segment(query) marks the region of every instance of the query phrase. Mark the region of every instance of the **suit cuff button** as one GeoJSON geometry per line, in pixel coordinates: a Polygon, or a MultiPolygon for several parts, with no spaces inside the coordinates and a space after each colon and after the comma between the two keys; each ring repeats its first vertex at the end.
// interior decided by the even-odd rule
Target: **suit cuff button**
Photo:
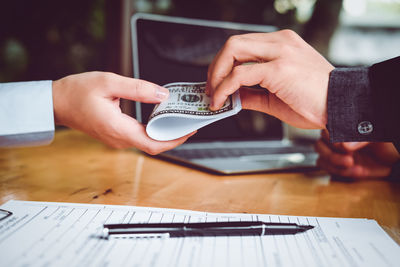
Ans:
{"type": "Polygon", "coordinates": [[[363,121],[358,124],[358,132],[363,135],[368,135],[373,132],[373,126],[371,122],[367,121],[363,121]]]}

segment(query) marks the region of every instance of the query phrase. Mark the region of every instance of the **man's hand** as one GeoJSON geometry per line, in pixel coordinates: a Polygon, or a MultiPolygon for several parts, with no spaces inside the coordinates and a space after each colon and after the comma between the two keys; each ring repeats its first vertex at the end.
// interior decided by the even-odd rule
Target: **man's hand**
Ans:
{"type": "Polygon", "coordinates": [[[314,128],[325,129],[327,121],[327,95],[329,75],[334,68],[329,62],[290,29],[271,33],[259,33],[239,35],[231,37],[217,55],[209,68],[208,73],[207,93],[211,95],[213,103],[210,109],[215,110],[221,107],[228,96],[240,88],[246,86],[259,85],[270,92],[242,88],[240,92],[243,108],[260,111],[274,116],[294,126],[302,128],[314,128]],[[256,64],[242,64],[252,62],[256,64]]]}
{"type": "Polygon", "coordinates": [[[178,139],[172,141],[164,142],[156,141],[148,137],[145,131],[145,127],[133,118],[121,112],[120,107],[120,98],[149,103],[158,103],[168,98],[169,90],[152,83],[141,80],[124,77],[112,73],[96,72],[88,72],[69,76],[53,82],[53,95],[55,123],[80,130],[101,141],[112,147],[119,148],[135,147],[148,153],[153,155],[173,148],[185,142],[193,133],[178,139]]]}
{"type": "Polygon", "coordinates": [[[321,139],[316,143],[315,148],[319,155],[317,165],[331,174],[338,175],[344,177],[359,179],[372,178],[380,178],[388,176],[391,172],[391,168],[396,161],[400,159],[400,157],[396,149],[392,143],[384,143],[354,142],[330,143],[328,133],[325,129],[321,135],[321,139]]]}

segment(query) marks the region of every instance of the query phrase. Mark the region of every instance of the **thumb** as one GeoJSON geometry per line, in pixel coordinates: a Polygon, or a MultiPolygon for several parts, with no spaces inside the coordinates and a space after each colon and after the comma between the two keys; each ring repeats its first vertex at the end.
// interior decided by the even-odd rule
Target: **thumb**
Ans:
{"type": "Polygon", "coordinates": [[[241,100],[242,108],[262,112],[268,114],[277,118],[296,127],[301,128],[312,128],[310,123],[303,117],[299,114],[293,110],[285,103],[280,99],[273,94],[268,92],[267,90],[263,90],[241,87],[240,90],[240,96],[241,100]]]}
{"type": "Polygon", "coordinates": [[[242,108],[245,109],[253,110],[262,112],[267,113],[269,113],[268,106],[269,99],[268,98],[267,93],[266,91],[258,90],[250,88],[245,87],[241,87],[240,90],[240,96],[242,104],[242,108]]]}
{"type": "Polygon", "coordinates": [[[169,98],[169,90],[156,84],[146,81],[138,79],[130,78],[117,75],[114,82],[113,80],[112,91],[112,96],[131,100],[140,102],[151,103],[158,103],[169,98]]]}
{"type": "Polygon", "coordinates": [[[342,146],[346,151],[350,152],[358,150],[368,145],[370,143],[368,142],[344,142],[343,141],[342,146]]]}

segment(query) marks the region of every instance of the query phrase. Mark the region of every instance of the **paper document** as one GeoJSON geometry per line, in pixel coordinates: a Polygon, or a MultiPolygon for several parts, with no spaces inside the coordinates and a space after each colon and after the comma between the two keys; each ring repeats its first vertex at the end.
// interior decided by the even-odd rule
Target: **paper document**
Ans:
{"type": "Polygon", "coordinates": [[[206,82],[196,83],[189,83],[181,82],[179,83],[171,83],[163,86],[169,90],[170,94],[168,99],[156,105],[150,116],[146,129],[147,134],[153,139],[161,141],[173,140],[188,134],[209,124],[236,114],[241,110],[241,104],[238,90],[226,100],[222,108],[216,111],[209,111],[210,99],[205,93],[206,82]]]}
{"type": "Polygon", "coordinates": [[[16,201],[9,201],[0,207],[13,212],[12,216],[0,221],[0,266],[180,266],[325,266],[399,266],[400,258],[400,248],[383,230],[374,220],[360,219],[328,218],[285,216],[258,214],[232,214],[197,212],[193,211],[125,206],[16,201]],[[291,222],[314,225],[314,229],[294,235],[270,236],[249,236],[162,238],[111,238],[107,240],[98,237],[104,223],[194,222],[215,221],[232,221],[235,220],[261,220],[269,222],[291,222]]]}

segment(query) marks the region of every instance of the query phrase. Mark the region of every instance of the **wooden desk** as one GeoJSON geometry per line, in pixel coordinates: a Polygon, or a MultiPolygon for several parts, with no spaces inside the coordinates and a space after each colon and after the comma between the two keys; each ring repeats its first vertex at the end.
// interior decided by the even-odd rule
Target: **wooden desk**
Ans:
{"type": "Polygon", "coordinates": [[[346,182],[330,181],[329,176],[321,172],[305,174],[299,173],[242,175],[236,176],[219,176],[181,166],[150,157],[136,150],[118,150],[112,149],[77,131],[65,130],[56,133],[55,141],[49,146],[33,148],[0,149],[0,204],[12,199],[40,201],[51,201],[149,206],[186,209],[215,212],[232,212],[265,213],[295,215],[374,218],[397,240],[400,232],[400,183],[381,181],[346,182]]]}

